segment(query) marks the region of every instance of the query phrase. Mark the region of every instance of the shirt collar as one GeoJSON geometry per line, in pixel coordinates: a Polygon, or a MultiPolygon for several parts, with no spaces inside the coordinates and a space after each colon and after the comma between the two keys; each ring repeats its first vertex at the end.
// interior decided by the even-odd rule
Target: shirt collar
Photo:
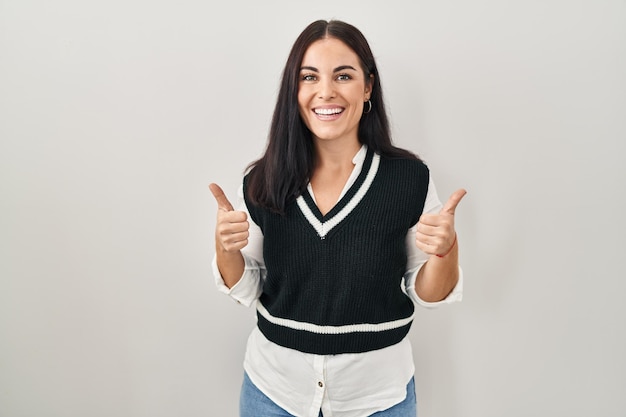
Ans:
{"type": "Polygon", "coordinates": [[[367,146],[366,144],[362,144],[361,148],[359,150],[353,158],[352,161],[354,165],[362,165],[365,159],[367,152],[367,146]]]}

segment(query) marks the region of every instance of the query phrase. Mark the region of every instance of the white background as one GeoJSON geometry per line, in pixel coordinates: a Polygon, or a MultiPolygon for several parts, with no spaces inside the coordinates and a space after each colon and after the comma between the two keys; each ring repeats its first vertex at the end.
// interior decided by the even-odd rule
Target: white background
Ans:
{"type": "Polygon", "coordinates": [[[216,206],[206,185],[218,181],[233,200],[245,166],[263,151],[281,72],[291,44],[306,25],[316,19],[340,18],[359,27],[368,39],[378,61],[396,143],[420,154],[429,166],[443,200],[461,186],[469,191],[456,212],[466,286],[464,302],[436,310],[420,310],[412,330],[420,417],[626,416],[625,245],[626,51],[626,2],[622,0],[438,1],[247,2],[165,1],[0,0],[0,417],[165,417],[236,416],[245,340],[255,321],[254,310],[241,307],[216,291],[210,269],[216,206]]]}

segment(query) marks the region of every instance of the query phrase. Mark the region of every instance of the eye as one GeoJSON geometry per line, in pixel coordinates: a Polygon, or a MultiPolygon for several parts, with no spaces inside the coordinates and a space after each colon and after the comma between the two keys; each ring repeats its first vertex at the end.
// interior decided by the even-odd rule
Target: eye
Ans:
{"type": "Polygon", "coordinates": [[[345,74],[340,74],[337,76],[337,80],[340,81],[347,81],[352,79],[352,77],[348,74],[347,74],[343,73],[345,74]]]}
{"type": "Polygon", "coordinates": [[[305,74],[301,76],[301,80],[304,81],[314,81],[316,80],[316,76],[313,74],[305,74]]]}

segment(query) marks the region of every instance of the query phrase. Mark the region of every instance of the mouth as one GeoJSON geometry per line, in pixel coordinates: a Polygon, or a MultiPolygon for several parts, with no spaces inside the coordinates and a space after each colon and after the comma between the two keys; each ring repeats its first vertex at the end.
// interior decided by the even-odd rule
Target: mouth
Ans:
{"type": "Polygon", "coordinates": [[[331,108],[314,108],[313,111],[319,118],[327,119],[331,119],[336,118],[343,113],[344,109],[345,108],[339,107],[333,107],[331,108]]]}

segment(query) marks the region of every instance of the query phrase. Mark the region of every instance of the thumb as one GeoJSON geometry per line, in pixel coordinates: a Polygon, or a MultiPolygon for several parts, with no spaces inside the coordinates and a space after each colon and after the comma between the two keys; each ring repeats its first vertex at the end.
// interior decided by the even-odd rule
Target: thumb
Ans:
{"type": "Polygon", "coordinates": [[[453,215],[455,214],[455,210],[457,206],[466,193],[466,190],[460,189],[453,193],[445,204],[440,213],[447,213],[453,215]]]}
{"type": "Polygon", "coordinates": [[[219,209],[225,211],[233,211],[234,209],[232,205],[226,196],[224,192],[220,186],[214,183],[209,184],[209,188],[211,192],[215,198],[219,209]]]}

